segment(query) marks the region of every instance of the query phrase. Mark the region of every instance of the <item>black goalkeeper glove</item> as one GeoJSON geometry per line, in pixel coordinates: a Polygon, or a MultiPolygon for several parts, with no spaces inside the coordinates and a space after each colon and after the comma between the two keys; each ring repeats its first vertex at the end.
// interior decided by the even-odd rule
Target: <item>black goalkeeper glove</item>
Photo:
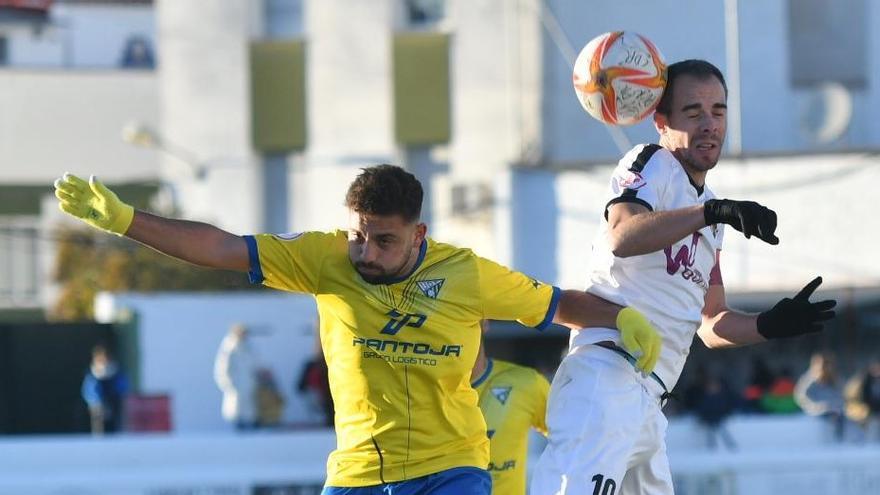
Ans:
{"type": "Polygon", "coordinates": [[[753,235],[772,245],[778,244],[779,240],[774,234],[777,224],[777,216],[775,212],[755,202],[749,201],[739,201],[723,199],[710,199],[704,203],[704,217],[707,225],[713,225],[719,223],[731,225],[735,229],[743,233],[748,240],[753,235]]]}
{"type": "Polygon", "coordinates": [[[785,298],[780,301],[771,309],[759,314],[757,320],[757,330],[766,340],[798,336],[803,334],[819,332],[823,329],[823,322],[835,317],[835,312],[831,309],[836,306],[836,300],[827,300],[811,303],[808,299],[814,291],[822,282],[821,276],[811,281],[793,298],[785,298]]]}

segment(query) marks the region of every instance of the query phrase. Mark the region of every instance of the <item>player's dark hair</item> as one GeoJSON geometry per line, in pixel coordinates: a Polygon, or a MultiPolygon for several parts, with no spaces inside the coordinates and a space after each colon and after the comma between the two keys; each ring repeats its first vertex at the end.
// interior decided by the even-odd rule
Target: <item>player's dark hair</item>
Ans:
{"type": "Polygon", "coordinates": [[[673,90],[679,76],[688,75],[703,80],[713,77],[717,78],[723,86],[726,96],[728,91],[724,77],[721,71],[711,63],[704,60],[694,59],[690,59],[670,64],[667,69],[667,83],[664,92],[655,111],[668,116],[671,110],[673,90]]]}
{"type": "Polygon", "coordinates": [[[413,222],[418,220],[420,216],[423,197],[423,190],[421,184],[414,175],[397,166],[383,164],[363,169],[349,187],[345,200],[345,206],[359,213],[364,214],[387,216],[396,214],[401,216],[406,222],[413,222]]]}

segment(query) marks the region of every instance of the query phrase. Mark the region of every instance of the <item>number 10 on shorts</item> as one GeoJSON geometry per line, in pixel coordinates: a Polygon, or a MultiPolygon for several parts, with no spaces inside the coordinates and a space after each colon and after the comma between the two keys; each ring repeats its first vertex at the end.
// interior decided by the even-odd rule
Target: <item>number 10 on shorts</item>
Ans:
{"type": "Polygon", "coordinates": [[[594,483],[593,495],[614,495],[616,490],[616,484],[614,480],[610,478],[606,479],[603,474],[598,474],[594,476],[593,475],[592,480],[594,483]]]}

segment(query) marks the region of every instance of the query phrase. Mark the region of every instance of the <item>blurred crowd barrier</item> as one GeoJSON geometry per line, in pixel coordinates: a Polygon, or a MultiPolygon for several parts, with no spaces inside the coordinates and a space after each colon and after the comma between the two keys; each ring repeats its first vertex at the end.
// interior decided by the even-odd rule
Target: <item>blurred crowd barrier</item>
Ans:
{"type": "MultiPolygon", "coordinates": [[[[124,434],[112,437],[64,436],[5,437],[0,442],[0,494],[33,495],[81,494],[96,495],[280,495],[317,495],[324,480],[326,455],[335,447],[335,435],[331,429],[299,431],[260,431],[243,434],[124,434]]],[[[805,416],[787,417],[746,416],[730,418],[729,427],[739,447],[732,451],[707,451],[698,422],[688,418],[671,419],[668,437],[669,454],[678,494],[725,495],[832,494],[877,493],[880,486],[880,443],[834,443],[821,420],[805,416]]],[[[534,442],[530,465],[534,465],[541,444],[534,442]]]]}

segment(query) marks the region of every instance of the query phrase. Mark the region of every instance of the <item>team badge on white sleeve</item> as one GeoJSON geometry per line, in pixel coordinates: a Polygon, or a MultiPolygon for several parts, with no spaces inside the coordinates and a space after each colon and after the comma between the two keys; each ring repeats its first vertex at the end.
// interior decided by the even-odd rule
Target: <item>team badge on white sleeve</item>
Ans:
{"type": "Polygon", "coordinates": [[[647,183],[643,176],[638,172],[627,170],[618,177],[618,184],[621,189],[626,189],[637,190],[646,185],[647,183]]]}

